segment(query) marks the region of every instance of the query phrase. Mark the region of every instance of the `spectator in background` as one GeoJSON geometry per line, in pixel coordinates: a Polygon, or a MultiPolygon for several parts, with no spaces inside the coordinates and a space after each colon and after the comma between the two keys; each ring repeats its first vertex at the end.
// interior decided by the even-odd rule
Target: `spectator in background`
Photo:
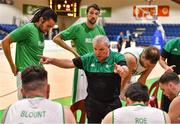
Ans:
{"type": "Polygon", "coordinates": [[[179,78],[177,74],[173,72],[167,72],[165,73],[160,77],[159,81],[159,85],[162,90],[164,95],[165,95],[171,100],[173,101],[170,104],[168,114],[170,118],[172,123],[180,123],[180,113],[179,109],[180,103],[180,82],[179,78]]]}
{"type": "Polygon", "coordinates": [[[160,31],[162,35],[163,41],[165,41],[166,36],[165,31],[162,25],[158,20],[155,20],[154,19],[153,24],[158,28],[156,29],[160,31]]]}
{"type": "Polygon", "coordinates": [[[126,41],[125,48],[131,47],[132,37],[132,36],[129,30],[126,31],[126,36],[127,40],[126,41]]]}
{"type": "MultiPolygon", "coordinates": [[[[174,72],[178,74],[180,74],[180,38],[175,38],[177,39],[173,39],[167,42],[164,47],[161,53],[160,59],[159,61],[160,65],[164,68],[166,72],[174,72]]],[[[161,108],[167,112],[168,112],[169,107],[171,100],[170,100],[165,96],[163,95],[162,97],[161,108]]]]}
{"type": "MultiPolygon", "coordinates": [[[[92,4],[88,6],[86,12],[87,16],[87,20],[88,21],[76,24],[75,24],[71,26],[65,30],[61,32],[53,38],[53,41],[60,46],[67,50],[71,52],[77,57],[93,52],[93,48],[92,41],[95,36],[100,35],[105,35],[105,32],[102,26],[97,25],[96,23],[98,19],[100,13],[100,9],[98,5],[96,4],[92,4]],[[75,49],[67,45],[64,41],[66,41],[67,40],[71,40],[75,43],[71,43],[74,45],[75,49]]],[[[86,76],[83,70],[75,68],[74,75],[73,96],[72,94],[73,102],[73,103],[79,100],[84,99],[87,95],[87,90],[86,92],[87,86],[87,81],[86,76]]]]}
{"type": "Polygon", "coordinates": [[[50,100],[48,100],[50,90],[50,86],[48,83],[47,76],[47,72],[44,68],[37,66],[30,66],[23,71],[21,77],[22,75],[22,90],[21,88],[22,93],[26,98],[27,99],[20,100],[10,106],[4,114],[5,115],[3,119],[3,124],[21,123],[25,124],[29,123],[34,124],[34,123],[51,124],[60,123],[58,124],[67,123],[76,123],[75,120],[74,116],[68,107],[64,107],[59,103],[53,102],[50,100]]]}
{"type": "Polygon", "coordinates": [[[130,84],[126,90],[125,94],[125,98],[127,106],[128,107],[124,107],[116,109],[106,115],[106,117],[102,120],[103,124],[111,124],[109,123],[116,124],[163,124],[170,123],[170,120],[168,115],[163,111],[159,109],[151,107],[148,107],[148,103],[149,99],[148,89],[146,86],[141,84],[142,83],[136,82],[138,83],[130,84]]]}
{"type": "Polygon", "coordinates": [[[6,4],[13,5],[14,1],[12,0],[0,0],[0,3],[6,4]]]}
{"type": "Polygon", "coordinates": [[[122,48],[122,45],[124,40],[124,36],[123,32],[120,32],[118,37],[117,40],[118,40],[117,45],[118,52],[120,52],[122,48]]]}
{"type": "Polygon", "coordinates": [[[15,76],[17,76],[18,99],[22,99],[22,95],[20,91],[21,87],[21,73],[24,69],[30,65],[36,65],[43,66],[39,64],[40,58],[36,55],[40,55],[43,54],[44,44],[44,33],[46,33],[53,27],[57,20],[57,15],[51,8],[47,7],[43,7],[36,12],[31,21],[32,22],[24,25],[25,26],[20,27],[13,31],[2,40],[2,46],[6,57],[8,61],[11,68],[12,72],[14,75],[15,76]],[[16,42],[16,50],[15,63],[14,63],[11,55],[11,51],[10,46],[13,42],[16,42]]]}
{"type": "Polygon", "coordinates": [[[85,99],[85,105],[87,114],[88,122],[89,123],[101,123],[101,121],[105,116],[107,113],[117,108],[121,107],[121,103],[119,98],[121,86],[121,81],[125,79],[128,73],[128,69],[126,65],[125,59],[123,55],[119,53],[111,51],[110,49],[110,45],[109,41],[107,37],[102,35],[100,35],[95,37],[93,41],[94,53],[90,53],[82,56],[78,58],[74,58],[73,60],[63,59],[50,58],[42,56],[41,57],[41,63],[43,64],[47,64],[49,63],[57,66],[63,68],[72,68],[76,67],[84,70],[86,74],[88,83],[87,91],[88,93],[87,97],[85,99]]]}

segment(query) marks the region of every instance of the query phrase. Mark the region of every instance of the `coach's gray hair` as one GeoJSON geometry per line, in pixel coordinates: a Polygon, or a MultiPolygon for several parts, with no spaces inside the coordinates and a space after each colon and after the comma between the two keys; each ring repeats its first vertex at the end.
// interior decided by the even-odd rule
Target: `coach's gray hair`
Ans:
{"type": "Polygon", "coordinates": [[[102,43],[102,42],[106,44],[108,47],[110,44],[108,37],[104,35],[98,35],[93,39],[93,43],[96,43],[94,42],[98,43],[102,43]]]}

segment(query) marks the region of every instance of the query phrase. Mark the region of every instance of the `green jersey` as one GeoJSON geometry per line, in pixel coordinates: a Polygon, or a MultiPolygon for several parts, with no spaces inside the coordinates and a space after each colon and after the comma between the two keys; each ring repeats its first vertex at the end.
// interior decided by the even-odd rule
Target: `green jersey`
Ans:
{"type": "Polygon", "coordinates": [[[162,51],[161,54],[162,57],[167,59],[167,63],[169,66],[174,65],[176,65],[176,67],[172,69],[174,69],[174,73],[175,72],[178,74],[180,74],[180,38],[175,38],[177,39],[173,39],[167,42],[162,51]]]}
{"type": "Polygon", "coordinates": [[[79,58],[77,58],[73,59],[73,62],[76,67],[84,70],[87,77],[88,85],[87,89],[88,95],[88,96],[102,102],[112,101],[114,100],[112,99],[119,98],[120,90],[120,86],[121,78],[119,74],[115,73],[114,72],[114,65],[117,64],[122,66],[127,64],[126,63],[124,56],[124,55],[111,51],[110,51],[109,55],[103,62],[99,62],[99,61],[93,52],[82,56],[79,58]],[[107,97],[102,97],[105,96],[107,97]]]}
{"type": "Polygon", "coordinates": [[[44,37],[43,32],[42,32],[38,29],[34,23],[29,23],[17,29],[10,33],[10,36],[13,42],[16,42],[16,52],[15,63],[19,72],[20,70],[21,72],[27,67],[30,65],[39,65],[40,58],[36,55],[41,55],[43,54],[44,44],[44,37]]]}
{"type": "Polygon", "coordinates": [[[95,36],[100,35],[105,35],[105,31],[104,30],[101,26],[97,25],[92,29],[88,28],[86,24],[86,23],[83,22],[83,23],[76,24],[71,26],[67,29],[63,31],[59,34],[63,40],[73,40],[76,50],[81,56],[91,52],[93,52],[93,48],[92,41],[95,36]]]}

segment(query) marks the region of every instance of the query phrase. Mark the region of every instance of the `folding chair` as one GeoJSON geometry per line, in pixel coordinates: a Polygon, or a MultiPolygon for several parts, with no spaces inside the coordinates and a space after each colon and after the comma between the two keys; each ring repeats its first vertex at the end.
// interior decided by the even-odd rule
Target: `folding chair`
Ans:
{"type": "Polygon", "coordinates": [[[70,108],[76,119],[77,123],[85,123],[86,117],[85,104],[84,100],[81,100],[77,102],[72,105],[71,106],[70,108]],[[77,120],[77,110],[80,110],[81,112],[81,116],[79,122],[77,120]]]}
{"type": "Polygon", "coordinates": [[[158,80],[154,82],[151,86],[149,90],[150,100],[149,98],[149,103],[151,107],[153,107],[158,108],[158,104],[157,95],[159,87],[159,82],[158,84],[159,81],[158,80]]]}

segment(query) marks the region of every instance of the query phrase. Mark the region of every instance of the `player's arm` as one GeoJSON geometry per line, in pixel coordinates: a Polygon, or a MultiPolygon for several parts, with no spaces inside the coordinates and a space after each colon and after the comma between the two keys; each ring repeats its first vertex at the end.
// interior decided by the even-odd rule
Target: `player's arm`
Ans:
{"type": "Polygon", "coordinates": [[[41,64],[51,64],[57,66],[61,68],[74,68],[75,66],[72,60],[66,59],[62,59],[52,58],[40,55],[39,57],[41,58],[40,61],[41,64]]]}
{"type": "Polygon", "coordinates": [[[2,118],[2,124],[9,123],[10,123],[10,119],[7,115],[8,111],[10,107],[10,105],[8,108],[4,110],[2,118]]]}
{"type": "Polygon", "coordinates": [[[170,66],[168,66],[165,60],[167,59],[165,58],[161,56],[160,55],[159,63],[161,66],[161,67],[165,69],[165,71],[169,72],[173,72],[174,71],[173,68],[177,66],[174,65],[170,66]]]}
{"type": "Polygon", "coordinates": [[[168,66],[166,62],[165,63],[166,58],[165,58],[161,56],[160,55],[159,64],[160,64],[162,68],[166,69],[167,65],[168,66]]]}
{"type": "Polygon", "coordinates": [[[68,46],[60,36],[58,33],[53,39],[53,43],[54,42],[63,48],[71,52],[76,56],[74,57],[79,57],[79,55],[72,47],[68,46]]]}
{"type": "Polygon", "coordinates": [[[168,114],[170,118],[172,123],[180,123],[180,111],[178,110],[180,102],[180,97],[179,99],[178,97],[174,99],[171,103],[169,109],[168,114]]]}
{"type": "Polygon", "coordinates": [[[120,75],[121,77],[121,84],[120,82],[121,86],[121,89],[124,89],[125,85],[126,87],[127,82],[129,79],[129,70],[127,66],[125,65],[121,65],[123,66],[116,64],[115,63],[114,72],[120,75]]]}
{"type": "Polygon", "coordinates": [[[75,118],[69,107],[64,107],[64,111],[65,121],[65,123],[69,124],[67,123],[71,124],[69,123],[74,124],[76,123],[76,122],[75,118]]]}
{"type": "Polygon", "coordinates": [[[126,77],[121,79],[121,90],[119,91],[123,91],[126,86],[128,83],[128,81],[129,83],[132,75],[130,72],[129,72],[126,77]]]}
{"type": "Polygon", "coordinates": [[[0,123],[5,124],[5,117],[7,113],[7,110],[5,110],[3,114],[2,121],[2,122],[0,123]]]}
{"type": "Polygon", "coordinates": [[[128,76],[129,72],[129,70],[127,66],[125,65],[121,65],[123,66],[116,64],[115,63],[114,72],[119,74],[121,77],[122,78],[126,78],[128,76]]]}
{"type": "Polygon", "coordinates": [[[134,59],[134,57],[133,57],[127,53],[125,54],[124,54],[126,61],[128,69],[129,70],[126,77],[122,79],[121,80],[121,89],[123,90],[127,83],[131,81],[130,80],[134,71],[133,71],[135,67],[136,69],[136,61],[134,59]]]}
{"type": "Polygon", "coordinates": [[[113,116],[112,117],[113,112],[109,112],[102,121],[102,124],[112,124],[113,122],[112,118],[113,116]]]}
{"type": "Polygon", "coordinates": [[[168,114],[166,112],[162,112],[164,113],[164,117],[166,122],[166,124],[171,124],[171,121],[168,114]]]}
{"type": "Polygon", "coordinates": [[[8,34],[2,41],[2,47],[5,55],[10,65],[12,71],[15,76],[17,75],[17,70],[16,66],[13,61],[11,53],[11,49],[10,46],[12,42],[12,40],[8,34]]]}
{"type": "Polygon", "coordinates": [[[138,82],[142,83],[140,84],[145,84],[146,82],[146,80],[149,75],[155,66],[155,65],[151,67],[150,67],[144,71],[142,73],[138,80],[138,82]]]}

